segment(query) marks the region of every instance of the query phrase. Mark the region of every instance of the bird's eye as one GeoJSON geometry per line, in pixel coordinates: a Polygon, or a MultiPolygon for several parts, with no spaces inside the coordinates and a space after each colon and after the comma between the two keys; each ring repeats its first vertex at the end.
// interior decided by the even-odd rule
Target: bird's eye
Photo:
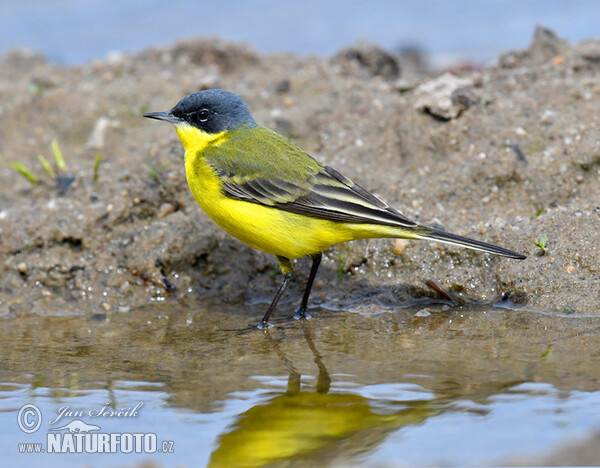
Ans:
{"type": "Polygon", "coordinates": [[[209,115],[209,111],[206,109],[201,109],[198,113],[198,117],[201,122],[206,122],[208,119],[209,115]]]}

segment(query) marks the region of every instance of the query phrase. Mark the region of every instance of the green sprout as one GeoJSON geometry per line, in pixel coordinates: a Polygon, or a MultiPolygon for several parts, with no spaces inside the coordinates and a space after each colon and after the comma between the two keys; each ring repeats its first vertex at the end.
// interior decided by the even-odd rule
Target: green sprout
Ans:
{"type": "Polygon", "coordinates": [[[12,163],[11,162],[10,167],[22,175],[33,184],[37,184],[40,180],[35,176],[24,166],[20,163],[16,162],[17,163],[12,163]]]}
{"type": "Polygon", "coordinates": [[[547,348],[542,354],[541,357],[541,361],[544,362],[554,362],[554,357],[552,344],[549,344],[547,348]]]}
{"type": "Polygon", "coordinates": [[[534,241],[534,245],[535,245],[540,249],[541,255],[545,255],[547,251],[546,247],[547,239],[547,235],[544,233],[541,237],[539,241],[534,241]]]}
{"type": "Polygon", "coordinates": [[[56,179],[56,174],[54,170],[51,165],[43,155],[38,155],[38,159],[46,171],[50,178],[55,179],[56,179]]]}
{"type": "Polygon", "coordinates": [[[346,248],[346,256],[343,260],[342,257],[342,246],[338,244],[338,277],[341,278],[343,274],[345,266],[348,260],[350,253],[350,247],[347,243],[346,248]]]}
{"type": "Polygon", "coordinates": [[[539,209],[536,213],[536,217],[538,217],[544,212],[544,208],[539,209]]]}
{"type": "Polygon", "coordinates": [[[32,82],[31,84],[30,82],[29,88],[32,94],[38,96],[43,94],[45,90],[45,86],[41,84],[32,82]]]}
{"type": "Polygon", "coordinates": [[[154,169],[149,166],[144,164],[143,166],[148,172],[154,180],[156,182],[159,184],[163,185],[163,181],[159,178],[159,174],[164,168],[168,166],[168,162],[167,162],[160,165],[155,169],[154,169]]]}
{"type": "MultiPolygon", "coordinates": [[[[63,175],[57,174],[52,164],[42,155],[38,155],[38,160],[50,179],[54,181],[59,192],[64,195],[74,180],[73,176],[66,174],[67,168],[66,164],[59,146],[56,140],[53,140],[51,145],[54,156],[56,167],[63,175]]],[[[20,162],[10,163],[10,167],[28,179],[31,183],[36,184],[42,181],[23,165],[20,162]]]]}
{"type": "Polygon", "coordinates": [[[65,172],[67,170],[65,161],[63,157],[57,141],[56,140],[52,140],[51,146],[53,151],[57,166],[60,171],[65,172]]]}
{"type": "Polygon", "coordinates": [[[99,172],[100,163],[102,159],[102,154],[101,152],[97,152],[93,166],[93,181],[97,183],[99,172]]]}

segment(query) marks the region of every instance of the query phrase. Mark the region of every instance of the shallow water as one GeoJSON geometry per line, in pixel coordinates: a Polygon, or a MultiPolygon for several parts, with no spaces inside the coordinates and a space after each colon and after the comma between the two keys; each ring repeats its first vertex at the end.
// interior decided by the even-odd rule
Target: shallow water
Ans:
{"type": "Polygon", "coordinates": [[[549,460],[570,444],[600,432],[600,319],[594,317],[560,316],[506,309],[462,307],[446,310],[438,306],[403,310],[373,314],[318,309],[310,322],[288,319],[282,305],[268,333],[254,329],[265,305],[237,306],[187,301],[151,306],[126,313],[89,316],[43,316],[27,314],[3,320],[0,330],[0,423],[4,429],[1,445],[5,466],[29,465],[62,466],[133,466],[150,459],[162,466],[261,466],[266,465],[325,466],[487,465],[549,460]],[[63,426],[75,418],[96,426],[104,433],[155,433],[159,449],[172,449],[172,453],[54,454],[20,454],[18,443],[42,443],[45,450],[49,429],[63,426]],[[25,403],[38,406],[43,420],[38,431],[26,435],[17,425],[17,412],[25,403]],[[136,416],[90,417],[88,411],[132,409],[141,403],[136,416]],[[72,412],[49,424],[67,405],[72,412]]]}

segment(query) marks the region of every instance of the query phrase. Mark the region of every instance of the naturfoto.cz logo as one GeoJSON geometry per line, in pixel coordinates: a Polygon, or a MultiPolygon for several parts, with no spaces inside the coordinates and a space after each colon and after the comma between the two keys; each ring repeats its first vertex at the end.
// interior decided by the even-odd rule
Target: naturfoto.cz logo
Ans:
{"type": "MultiPolygon", "coordinates": [[[[156,433],[102,433],[99,425],[87,423],[81,419],[73,419],[59,427],[49,428],[45,443],[18,443],[19,453],[167,453],[174,453],[174,442],[165,440],[159,443],[156,433]]],[[[20,409],[17,416],[18,425],[23,432],[31,434],[39,430],[42,423],[42,413],[36,405],[27,404],[20,409]]],[[[109,410],[108,404],[98,410],[91,410],[86,413],[89,418],[130,418],[136,416],[143,403],[139,403],[133,408],[118,410],[109,410]]],[[[73,411],[67,406],[59,409],[58,416],[50,420],[48,424],[54,424],[63,418],[74,417],[85,417],[85,413],[81,411],[73,411]]]]}

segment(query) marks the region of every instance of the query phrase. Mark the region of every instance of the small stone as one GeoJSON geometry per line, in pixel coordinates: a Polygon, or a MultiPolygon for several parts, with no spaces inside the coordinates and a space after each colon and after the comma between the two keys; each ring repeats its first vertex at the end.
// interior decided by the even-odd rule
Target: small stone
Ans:
{"type": "Polygon", "coordinates": [[[461,78],[447,73],[435,79],[426,82],[420,85],[415,91],[416,100],[414,105],[416,109],[426,112],[437,118],[444,120],[450,120],[458,117],[462,111],[468,108],[479,100],[473,89],[473,80],[470,78],[461,78]]]}
{"type": "Polygon", "coordinates": [[[536,63],[542,63],[553,60],[561,55],[568,50],[569,46],[567,41],[557,36],[555,32],[542,26],[537,26],[535,30],[534,37],[527,52],[536,63]]]}
{"type": "Polygon", "coordinates": [[[112,310],[112,306],[108,303],[107,302],[103,302],[102,304],[102,308],[106,311],[108,312],[108,311],[112,310]]]}
{"type": "Polygon", "coordinates": [[[527,131],[521,127],[517,127],[515,130],[515,134],[519,135],[520,136],[525,136],[527,135],[527,131]]]}
{"type": "Polygon", "coordinates": [[[404,253],[410,242],[406,239],[395,239],[394,244],[392,248],[392,252],[397,255],[400,255],[404,253]]]}
{"type": "Polygon", "coordinates": [[[471,107],[479,102],[479,96],[476,95],[472,86],[464,86],[456,89],[452,92],[451,97],[452,103],[456,106],[465,110],[471,107]]]}
{"type": "Polygon", "coordinates": [[[431,311],[430,313],[427,309],[423,309],[421,310],[415,314],[415,316],[420,317],[426,317],[431,315],[431,311]]]}
{"type": "Polygon", "coordinates": [[[119,121],[109,119],[106,117],[100,117],[96,122],[88,140],[86,143],[86,147],[92,149],[101,149],[105,146],[106,132],[108,128],[117,128],[121,125],[119,121]]]}
{"type": "Polygon", "coordinates": [[[175,211],[175,207],[173,204],[169,203],[163,203],[160,207],[158,213],[158,218],[161,219],[165,217],[175,211]]]}
{"type": "Polygon", "coordinates": [[[360,67],[368,71],[372,76],[380,76],[391,79],[396,78],[400,75],[400,65],[397,57],[393,54],[385,50],[376,44],[365,44],[367,43],[342,49],[334,57],[334,61],[342,64],[345,62],[356,63],[360,67]]]}
{"type": "Polygon", "coordinates": [[[575,266],[571,265],[568,265],[566,269],[568,273],[572,273],[576,270],[575,266]]]}
{"type": "Polygon", "coordinates": [[[24,262],[20,262],[17,266],[17,270],[22,274],[26,274],[27,272],[27,264],[24,262]]]}
{"type": "Polygon", "coordinates": [[[512,69],[517,67],[523,53],[519,54],[518,52],[510,51],[501,54],[498,60],[499,66],[503,68],[512,69]]]}
{"type": "Polygon", "coordinates": [[[276,93],[281,94],[283,94],[289,92],[291,87],[291,83],[289,79],[285,79],[280,81],[276,84],[275,89],[276,93]]]}

